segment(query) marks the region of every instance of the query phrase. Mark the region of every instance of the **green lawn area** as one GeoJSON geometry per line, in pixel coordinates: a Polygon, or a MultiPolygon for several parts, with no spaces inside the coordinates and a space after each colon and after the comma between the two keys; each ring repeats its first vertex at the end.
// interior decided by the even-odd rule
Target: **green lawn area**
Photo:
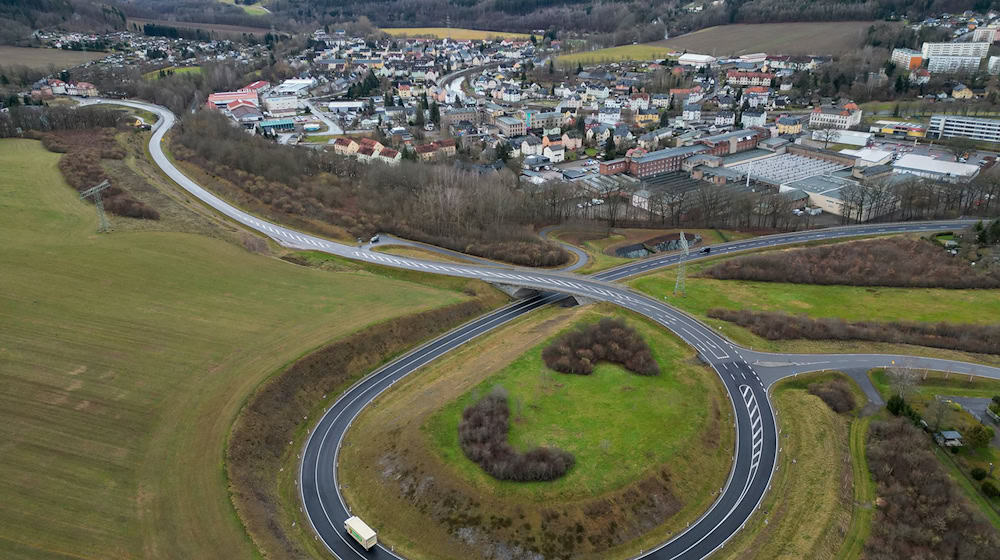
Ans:
{"type": "MultiPolygon", "coordinates": [[[[729,322],[705,318],[710,308],[749,309],[760,311],[778,311],[815,317],[835,317],[850,321],[869,320],[889,321],[898,320],[929,322],[941,321],[986,324],[995,322],[1000,313],[1000,290],[956,290],[938,289],[832,286],[711,279],[697,276],[700,271],[719,261],[713,260],[688,266],[686,284],[687,294],[683,297],[673,295],[677,269],[672,268],[629,281],[631,287],[657,298],[665,298],[669,303],[704,319],[737,343],[760,350],[814,352],[860,350],[900,351],[898,347],[886,344],[844,341],[771,341],[755,335],[748,330],[729,322]]],[[[957,359],[992,360],[988,355],[972,359],[969,355],[945,350],[908,347],[908,351],[957,359]]]]}
{"type": "MultiPolygon", "coordinates": [[[[738,559],[807,558],[811,559],[858,558],[857,552],[847,551],[866,538],[869,525],[856,524],[857,516],[866,512],[869,519],[874,496],[872,483],[866,468],[858,468],[853,435],[856,425],[863,422],[852,413],[836,414],[822,400],[808,393],[808,384],[845,376],[832,372],[822,372],[785,380],[774,386],[772,396],[781,433],[778,466],[761,508],[723,549],[711,557],[718,559],[738,559]],[[859,484],[865,491],[859,493],[859,484]]],[[[865,402],[861,389],[848,379],[859,407],[865,402]]],[[[862,436],[860,461],[864,461],[862,436]]]]}
{"type": "MultiPolygon", "coordinates": [[[[188,74],[201,73],[203,69],[199,66],[194,66],[190,67],[169,67],[161,69],[166,72],[173,72],[173,74],[188,74]]],[[[160,70],[154,70],[143,75],[144,78],[150,80],[156,80],[160,79],[160,70]]]]}
{"type": "Polygon", "coordinates": [[[628,60],[655,60],[665,58],[671,50],[666,47],[649,44],[639,44],[635,45],[625,45],[557,56],[556,63],[562,66],[575,66],[579,64],[585,65],[628,60]]]}
{"type": "Polygon", "coordinates": [[[223,3],[240,7],[243,11],[249,15],[265,15],[270,13],[259,1],[249,5],[236,3],[235,0],[218,0],[223,3]]]}
{"type": "MultiPolygon", "coordinates": [[[[638,376],[615,364],[599,363],[591,375],[581,376],[558,373],[545,366],[540,354],[553,338],[535,346],[510,364],[434,414],[424,426],[441,457],[478,486],[489,488],[495,494],[542,501],[557,498],[593,496],[621,486],[635,479],[652,465],[667,462],[697,437],[708,418],[709,393],[715,389],[710,371],[686,361],[691,350],[661,329],[643,320],[630,320],[650,345],[662,372],[656,376],[638,376]],[[498,385],[508,390],[513,420],[509,439],[516,448],[527,449],[538,445],[555,446],[576,456],[576,466],[565,476],[549,483],[527,484],[495,480],[466,458],[458,444],[458,424],[463,410],[498,385]]],[[[573,325],[599,320],[602,314],[588,313],[573,325]]]]}
{"type": "Polygon", "coordinates": [[[296,266],[211,237],[173,231],[96,233],[96,210],[65,185],[56,165],[59,157],[32,140],[0,139],[0,232],[6,241],[0,262],[0,439],[0,558],[254,558],[258,555],[231,506],[223,462],[224,444],[237,411],[260,382],[304,353],[374,322],[462,300],[465,296],[454,290],[424,286],[361,270],[325,270],[296,266]]]}

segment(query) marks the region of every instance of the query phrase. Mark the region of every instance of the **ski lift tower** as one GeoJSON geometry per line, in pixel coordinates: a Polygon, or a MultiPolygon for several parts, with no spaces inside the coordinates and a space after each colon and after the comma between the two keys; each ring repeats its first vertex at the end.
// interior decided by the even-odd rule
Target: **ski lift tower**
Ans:
{"type": "Polygon", "coordinates": [[[102,196],[101,192],[112,186],[108,180],[104,180],[99,184],[80,193],[81,200],[92,196],[94,200],[100,223],[98,233],[105,233],[109,231],[109,225],[104,210],[102,196]]]}
{"type": "Polygon", "coordinates": [[[689,255],[689,246],[683,231],[680,231],[680,243],[683,254],[679,263],[673,296],[677,296],[679,294],[686,297],[686,288],[685,284],[686,278],[686,265],[689,255]]]}

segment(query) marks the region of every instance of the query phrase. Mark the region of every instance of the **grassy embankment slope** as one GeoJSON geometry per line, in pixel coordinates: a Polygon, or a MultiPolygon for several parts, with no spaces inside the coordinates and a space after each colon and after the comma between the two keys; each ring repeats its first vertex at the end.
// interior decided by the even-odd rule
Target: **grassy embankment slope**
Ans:
{"type": "Polygon", "coordinates": [[[257,555],[233,511],[226,485],[222,451],[232,420],[249,394],[263,379],[303,353],[374,322],[461,300],[461,294],[357,271],[332,272],[295,266],[248,252],[239,246],[206,236],[166,231],[120,232],[98,236],[94,209],[64,183],[56,166],[59,155],[46,152],[37,141],[0,139],[0,232],[5,240],[0,263],[0,386],[0,496],[0,558],[252,558],[257,555]]]}
{"type": "Polygon", "coordinates": [[[837,22],[791,22],[767,24],[736,24],[711,27],[651,44],[682,52],[690,52],[720,56],[762,52],[793,55],[840,54],[858,49],[862,45],[866,30],[875,22],[861,21],[841,21],[837,22]]]}
{"type": "MultiPolygon", "coordinates": [[[[779,425],[781,451],[771,487],[760,509],[748,522],[745,528],[711,558],[716,559],[830,559],[845,560],[858,558],[870,527],[874,496],[874,487],[864,459],[864,435],[870,418],[859,418],[852,413],[836,414],[820,398],[808,393],[808,385],[844,376],[836,373],[820,373],[786,380],[776,385],[772,392],[779,425]]],[[[849,380],[859,408],[865,401],[861,390],[849,380]]]]}
{"type": "Polygon", "coordinates": [[[766,340],[735,324],[705,317],[710,308],[746,309],[805,314],[811,317],[836,317],[851,321],[876,319],[880,321],[902,320],[928,322],[992,323],[1000,314],[1000,290],[971,290],[865,287],[728,280],[717,280],[698,276],[699,272],[729,256],[688,265],[686,298],[672,296],[676,275],[675,268],[637,278],[629,282],[630,286],[654,297],[667,298],[669,303],[697,316],[717,328],[721,328],[721,333],[742,345],[765,351],[817,352],[860,351],[899,352],[1000,364],[1000,358],[947,350],[869,342],[831,341],[766,340]]]}
{"type": "Polygon", "coordinates": [[[0,49],[0,65],[7,66],[27,66],[33,68],[45,70],[52,66],[58,69],[71,67],[108,56],[110,53],[91,51],[77,51],[48,48],[38,48],[18,47],[2,45],[0,49]]]}
{"type": "Polygon", "coordinates": [[[383,28],[379,30],[396,37],[423,37],[446,38],[457,40],[474,40],[507,39],[528,39],[530,34],[458,28],[427,27],[423,28],[383,28]]]}
{"type": "Polygon", "coordinates": [[[622,312],[604,305],[574,309],[546,308],[463,347],[389,391],[357,419],[346,437],[340,465],[347,501],[361,515],[381,528],[381,538],[413,559],[479,557],[484,550],[467,546],[455,535],[478,534],[477,543],[527,547],[555,545],[574,558],[627,557],[660,542],[705,511],[728,476],[733,439],[731,407],[715,374],[694,360],[692,350],[658,326],[630,313],[624,315],[649,343],[662,371],[657,377],[640,377],[612,364],[600,363],[590,376],[560,374],[545,367],[539,355],[549,340],[573,325],[622,312]],[[509,391],[512,414],[510,440],[518,449],[547,444],[574,453],[577,465],[564,477],[548,483],[498,482],[465,457],[458,444],[457,426],[464,407],[499,384],[509,391]],[[654,487],[664,472],[669,479],[670,496],[663,499],[643,490],[654,487]],[[663,508],[639,520],[634,512],[647,506],[647,499],[663,508]]]}

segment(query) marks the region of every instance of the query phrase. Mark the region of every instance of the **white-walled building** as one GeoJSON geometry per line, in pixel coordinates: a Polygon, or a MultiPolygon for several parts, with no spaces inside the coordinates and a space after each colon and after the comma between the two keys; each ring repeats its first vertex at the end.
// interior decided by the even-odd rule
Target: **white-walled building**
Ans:
{"type": "Polygon", "coordinates": [[[685,53],[679,57],[678,64],[686,66],[692,66],[696,68],[710,67],[715,65],[717,60],[716,57],[709,55],[705,55],[690,53],[685,53]]]}
{"type": "Polygon", "coordinates": [[[969,72],[973,72],[978,70],[980,66],[982,58],[975,56],[936,56],[929,59],[927,68],[929,72],[936,73],[969,72]]]}
{"type": "Polygon", "coordinates": [[[300,106],[300,99],[295,95],[276,95],[263,98],[264,109],[272,116],[286,116],[295,115],[300,106]]]}
{"type": "Polygon", "coordinates": [[[921,52],[924,59],[942,56],[960,56],[969,57],[974,56],[980,58],[986,57],[990,46],[990,42],[941,42],[937,43],[925,42],[922,46],[921,52]]]}

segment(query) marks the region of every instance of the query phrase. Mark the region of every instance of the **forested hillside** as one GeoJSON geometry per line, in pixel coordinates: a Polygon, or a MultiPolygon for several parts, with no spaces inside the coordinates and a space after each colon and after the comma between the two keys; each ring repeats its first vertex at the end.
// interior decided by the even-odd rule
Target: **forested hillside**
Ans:
{"type": "Polygon", "coordinates": [[[100,31],[123,28],[125,24],[125,14],[118,8],[101,3],[79,0],[0,0],[0,44],[27,44],[33,30],[60,27],[68,30],[91,31],[100,31]]]}

